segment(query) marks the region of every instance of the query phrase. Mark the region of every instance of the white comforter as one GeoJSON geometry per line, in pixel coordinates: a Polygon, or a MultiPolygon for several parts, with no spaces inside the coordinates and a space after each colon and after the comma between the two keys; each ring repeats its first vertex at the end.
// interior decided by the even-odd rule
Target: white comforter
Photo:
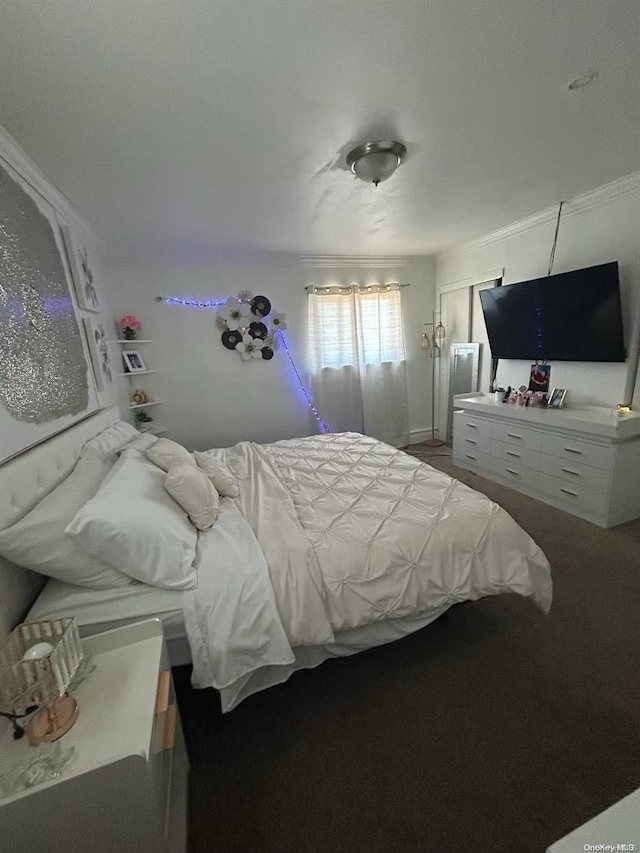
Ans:
{"type": "Polygon", "coordinates": [[[532,598],[545,612],[550,608],[552,589],[549,565],[541,550],[504,510],[484,496],[400,451],[360,434],[347,433],[281,441],[267,446],[244,442],[225,450],[211,451],[229,465],[238,478],[241,494],[234,508],[229,501],[213,529],[199,538],[200,559],[216,562],[217,572],[200,572],[199,589],[188,595],[187,619],[194,660],[194,684],[224,687],[260,666],[289,664],[293,659],[291,647],[331,644],[335,633],[387,619],[413,616],[453,603],[510,591],[532,598]]]}

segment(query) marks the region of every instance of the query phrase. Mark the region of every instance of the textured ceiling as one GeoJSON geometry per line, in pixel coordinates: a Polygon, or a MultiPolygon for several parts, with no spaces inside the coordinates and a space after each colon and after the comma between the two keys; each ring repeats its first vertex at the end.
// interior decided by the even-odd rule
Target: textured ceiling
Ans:
{"type": "Polygon", "coordinates": [[[118,250],[138,255],[260,250],[336,254],[430,253],[482,234],[640,168],[640,8],[636,0],[312,0],[22,0],[2,3],[0,34],[0,122],[74,204],[118,250]],[[408,160],[389,181],[373,189],[344,171],[344,156],[353,144],[381,136],[402,139],[409,149],[408,160]],[[570,95],[563,84],[588,68],[600,72],[593,85],[570,95]]]}

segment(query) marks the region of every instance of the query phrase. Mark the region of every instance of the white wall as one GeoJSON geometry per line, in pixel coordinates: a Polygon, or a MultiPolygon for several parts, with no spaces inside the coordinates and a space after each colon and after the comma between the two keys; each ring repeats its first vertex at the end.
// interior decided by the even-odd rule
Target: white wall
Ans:
{"type": "MultiPolygon", "coordinates": [[[[615,260],[619,261],[626,344],[628,348],[633,323],[640,304],[640,173],[569,201],[563,210],[553,272],[561,272],[615,260]]],[[[436,282],[440,286],[467,278],[478,277],[497,268],[504,268],[503,283],[507,284],[546,275],[555,226],[553,211],[546,211],[537,217],[436,257],[436,282]]],[[[614,406],[622,400],[626,374],[626,364],[585,363],[552,361],[551,385],[568,389],[568,404],[590,404],[614,406]]],[[[497,382],[504,387],[527,384],[531,362],[500,360],[497,382]]],[[[635,400],[640,404],[640,388],[636,387],[635,400]]]]}
{"type": "Polygon", "coordinates": [[[111,265],[111,301],[116,314],[135,313],[145,324],[144,336],[155,341],[141,348],[150,367],[159,370],[158,376],[141,377],[140,385],[165,404],[149,410],[157,423],[167,427],[171,437],[191,448],[225,446],[244,439],[264,442],[316,432],[307,404],[283,350],[269,362],[242,362],[237,354],[223,348],[213,311],[169,305],[156,301],[156,296],[186,296],[202,299],[223,298],[244,289],[269,297],[275,309],[288,314],[287,340],[299,368],[306,379],[306,286],[313,285],[389,282],[411,283],[402,292],[408,367],[410,429],[414,440],[421,440],[430,422],[430,379],[420,341],[424,321],[430,318],[435,294],[433,258],[331,262],[267,256],[251,263],[147,263],[111,265]]]}

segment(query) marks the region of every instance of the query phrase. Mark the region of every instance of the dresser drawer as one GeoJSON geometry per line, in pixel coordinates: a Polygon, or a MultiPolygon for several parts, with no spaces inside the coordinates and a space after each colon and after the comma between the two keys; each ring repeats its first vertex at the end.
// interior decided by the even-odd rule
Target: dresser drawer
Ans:
{"type": "Polygon", "coordinates": [[[454,437],[454,449],[457,449],[459,453],[470,451],[472,452],[479,451],[487,452],[490,448],[490,439],[483,433],[464,428],[455,432],[454,437]]]}
{"type": "Polygon", "coordinates": [[[543,450],[545,454],[555,456],[563,460],[580,463],[597,468],[611,471],[614,463],[615,451],[614,447],[595,444],[587,441],[556,435],[545,436],[543,450]]]}
{"type": "Polygon", "coordinates": [[[598,492],[581,485],[575,484],[541,472],[538,487],[540,491],[561,500],[567,504],[570,512],[570,507],[601,515],[606,513],[608,505],[608,495],[602,492],[598,492]]]}
{"type": "Polygon", "coordinates": [[[460,449],[454,444],[453,455],[453,462],[459,466],[467,469],[478,470],[486,470],[488,466],[488,458],[486,454],[473,448],[464,448],[460,449]]]}
{"type": "Polygon", "coordinates": [[[574,485],[591,489],[597,492],[607,493],[611,482],[611,472],[583,464],[575,458],[568,460],[542,453],[539,457],[539,469],[544,473],[572,484],[571,489],[574,485]]]}
{"type": "Polygon", "coordinates": [[[542,447],[543,440],[542,433],[515,425],[502,423],[495,423],[493,430],[492,437],[502,442],[513,445],[539,451],[542,447]]]}
{"type": "Polygon", "coordinates": [[[540,455],[539,451],[528,447],[514,444],[507,444],[499,440],[492,439],[490,445],[490,454],[497,459],[504,463],[522,465],[534,469],[538,469],[540,455]]]}
{"type": "Polygon", "coordinates": [[[493,457],[490,460],[491,471],[503,481],[513,484],[514,489],[520,487],[537,488],[538,480],[539,475],[537,471],[517,462],[509,462],[493,457]]]}
{"type": "Polygon", "coordinates": [[[454,432],[459,431],[472,432],[486,436],[490,435],[492,425],[490,421],[470,415],[463,411],[455,412],[454,421],[454,432]]]}

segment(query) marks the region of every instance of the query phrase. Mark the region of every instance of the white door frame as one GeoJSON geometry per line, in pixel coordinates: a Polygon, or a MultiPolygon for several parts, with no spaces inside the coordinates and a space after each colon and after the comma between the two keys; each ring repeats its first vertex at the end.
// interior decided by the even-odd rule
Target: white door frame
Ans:
{"type": "MultiPolygon", "coordinates": [[[[441,298],[443,294],[462,289],[469,289],[469,328],[467,337],[471,338],[472,314],[472,306],[473,286],[504,278],[505,268],[498,268],[477,275],[437,285],[437,306],[441,316],[442,309],[441,298]]],[[[436,396],[438,403],[438,409],[436,421],[438,425],[438,435],[446,441],[446,427],[449,414],[444,410],[445,402],[449,398],[447,393],[449,380],[448,370],[443,372],[442,359],[439,368],[439,392],[436,396]]]]}

